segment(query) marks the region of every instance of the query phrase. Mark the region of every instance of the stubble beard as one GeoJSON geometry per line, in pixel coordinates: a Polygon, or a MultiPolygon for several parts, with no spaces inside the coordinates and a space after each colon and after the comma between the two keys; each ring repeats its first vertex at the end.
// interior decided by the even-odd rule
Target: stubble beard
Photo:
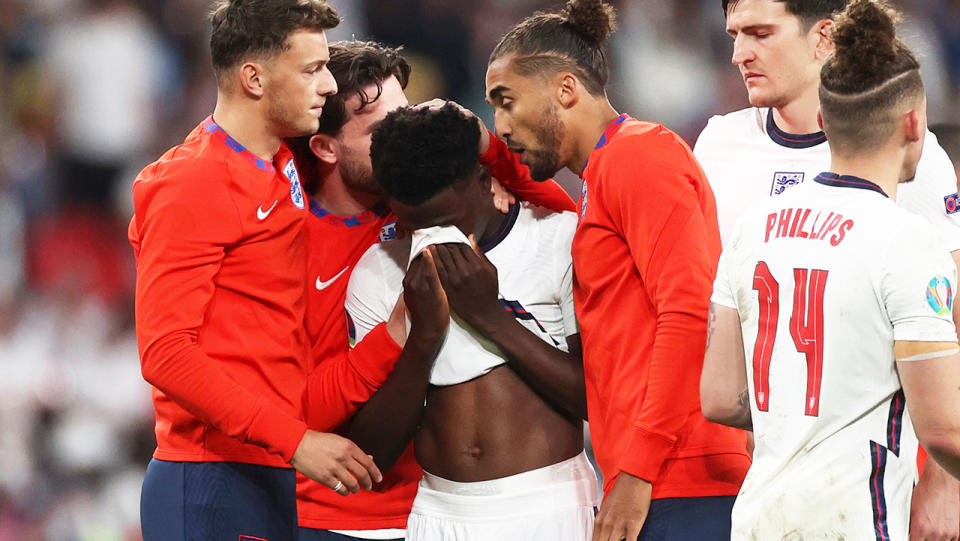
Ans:
{"type": "Polygon", "coordinates": [[[373,175],[372,168],[369,162],[365,162],[349,151],[345,151],[344,155],[340,158],[338,166],[341,177],[345,185],[352,189],[374,194],[381,194],[382,192],[373,175]]]}
{"type": "Polygon", "coordinates": [[[565,128],[559,116],[556,106],[551,105],[544,110],[541,116],[541,122],[533,129],[534,135],[541,149],[526,149],[525,153],[529,155],[529,163],[531,177],[536,181],[541,182],[551,178],[559,171],[560,167],[559,149],[564,136],[565,128]]]}

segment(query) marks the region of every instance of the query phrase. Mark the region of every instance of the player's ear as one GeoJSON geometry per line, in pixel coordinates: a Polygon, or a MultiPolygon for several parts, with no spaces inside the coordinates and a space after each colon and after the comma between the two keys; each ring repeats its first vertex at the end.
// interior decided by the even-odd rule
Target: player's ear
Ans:
{"type": "Polygon", "coordinates": [[[823,131],[823,120],[822,115],[820,110],[818,108],[817,115],[817,121],[820,131],[823,131]]]}
{"type": "Polygon", "coordinates": [[[258,98],[262,97],[264,93],[263,84],[263,70],[261,65],[253,62],[244,62],[239,69],[240,75],[240,85],[244,92],[258,98]]]}
{"type": "Polygon", "coordinates": [[[835,47],[833,41],[830,36],[830,31],[833,24],[832,19],[824,19],[817,22],[811,30],[811,34],[815,34],[816,45],[815,50],[816,59],[823,63],[834,51],[835,47]]]}
{"type": "Polygon", "coordinates": [[[924,134],[925,128],[921,116],[921,111],[915,108],[910,110],[902,116],[902,121],[903,129],[906,141],[909,143],[914,143],[921,140],[924,134]]]}
{"type": "Polygon", "coordinates": [[[584,90],[582,85],[578,78],[573,74],[568,72],[561,72],[555,77],[556,85],[556,96],[559,103],[564,109],[569,109],[578,103],[580,97],[580,93],[584,90]]]}
{"type": "Polygon", "coordinates": [[[338,161],[339,143],[335,138],[325,134],[316,134],[310,138],[309,147],[312,153],[317,157],[320,162],[330,165],[335,165],[338,161]]]}

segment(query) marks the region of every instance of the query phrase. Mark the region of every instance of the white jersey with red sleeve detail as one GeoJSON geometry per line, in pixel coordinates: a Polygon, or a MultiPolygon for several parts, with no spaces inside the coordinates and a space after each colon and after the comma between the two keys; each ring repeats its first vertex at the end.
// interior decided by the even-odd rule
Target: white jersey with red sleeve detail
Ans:
{"type": "Polygon", "coordinates": [[[877,185],[859,178],[822,173],[778,197],[763,198],[737,222],[721,256],[712,301],[739,311],[744,346],[753,430],[756,443],[753,462],[733,508],[733,539],[908,539],[911,494],[916,475],[916,441],[893,357],[893,341],[957,341],[951,310],[958,272],[937,231],[927,222],[894,204],[877,185]]]}
{"type": "MultiPolygon", "coordinates": [[[[777,127],[770,109],[748,108],[710,119],[696,142],[694,153],[705,173],[716,198],[719,227],[722,241],[726,246],[735,221],[757,201],[765,197],[783,194],[792,187],[812,181],[817,174],[830,168],[830,149],[825,135],[821,132],[799,135],[787,133],[777,127]]],[[[898,206],[923,217],[935,227],[948,250],[960,250],[960,204],[957,193],[957,178],[952,164],[933,133],[927,131],[922,155],[914,182],[899,185],[896,201],[898,206]]]]}

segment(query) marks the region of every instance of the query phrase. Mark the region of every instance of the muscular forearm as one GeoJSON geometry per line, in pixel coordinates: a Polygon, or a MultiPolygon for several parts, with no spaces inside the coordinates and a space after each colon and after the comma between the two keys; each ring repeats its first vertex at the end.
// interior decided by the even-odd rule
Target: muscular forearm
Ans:
{"type": "Polygon", "coordinates": [[[583,366],[578,352],[567,353],[547,343],[532,333],[511,317],[504,317],[487,328],[478,330],[487,338],[493,341],[509,359],[509,365],[522,379],[554,408],[572,415],[579,419],[586,419],[587,414],[585,384],[583,366]]]}
{"type": "Polygon", "coordinates": [[[409,337],[393,372],[383,385],[355,415],[349,426],[349,437],[374,458],[374,462],[383,471],[389,470],[403,452],[413,437],[422,419],[432,363],[438,351],[440,341],[432,337],[421,337],[414,329],[409,337]]]}

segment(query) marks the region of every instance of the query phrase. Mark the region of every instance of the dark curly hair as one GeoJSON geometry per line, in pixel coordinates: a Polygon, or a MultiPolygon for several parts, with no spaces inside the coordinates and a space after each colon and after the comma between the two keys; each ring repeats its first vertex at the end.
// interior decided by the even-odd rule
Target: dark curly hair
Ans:
{"type": "Polygon", "coordinates": [[[479,169],[478,157],[479,125],[476,118],[467,116],[454,105],[448,104],[438,109],[404,107],[392,112],[381,121],[372,136],[371,155],[374,175],[385,195],[407,205],[418,205],[430,199],[443,190],[469,178],[479,169]]]}
{"type": "Polygon", "coordinates": [[[325,0],[216,0],[210,12],[212,27],[210,42],[213,67],[219,80],[224,71],[236,65],[248,55],[254,56],[279,53],[288,47],[287,39],[291,33],[303,29],[322,31],[336,27],[340,21],[338,14],[325,0]]]}
{"type": "MultiPolygon", "coordinates": [[[[807,30],[820,20],[829,19],[836,13],[843,10],[849,0],[772,0],[775,1],[785,3],[787,12],[800,18],[804,30],[807,30]]],[[[722,0],[722,7],[725,17],[729,12],[729,10],[738,4],[740,0],[722,0]]]]}
{"type": "Polygon", "coordinates": [[[515,72],[523,76],[568,71],[576,74],[589,92],[594,95],[603,95],[610,76],[607,56],[606,43],[609,37],[616,29],[615,9],[601,0],[569,0],[559,13],[538,12],[517,25],[502,38],[491,54],[489,62],[511,55],[515,56],[512,67],[515,72]]]}
{"type": "Polygon", "coordinates": [[[374,41],[343,41],[330,44],[330,60],[327,66],[337,83],[338,89],[337,94],[327,97],[321,117],[318,133],[337,136],[352,114],[377,101],[382,93],[382,83],[392,76],[396,77],[402,88],[406,88],[411,71],[411,66],[402,54],[402,47],[392,48],[374,41]],[[351,112],[346,110],[345,101],[355,95],[360,96],[360,108],[351,112]],[[375,84],[377,91],[375,95],[367,95],[365,87],[375,84]]]}
{"type": "Polygon", "coordinates": [[[846,152],[874,148],[885,142],[895,130],[901,111],[897,106],[909,100],[914,107],[923,96],[924,91],[919,62],[911,50],[897,38],[895,23],[900,17],[896,11],[878,0],[853,0],[842,14],[836,16],[832,36],[836,50],[821,69],[820,102],[824,129],[834,151],[846,152]]]}

